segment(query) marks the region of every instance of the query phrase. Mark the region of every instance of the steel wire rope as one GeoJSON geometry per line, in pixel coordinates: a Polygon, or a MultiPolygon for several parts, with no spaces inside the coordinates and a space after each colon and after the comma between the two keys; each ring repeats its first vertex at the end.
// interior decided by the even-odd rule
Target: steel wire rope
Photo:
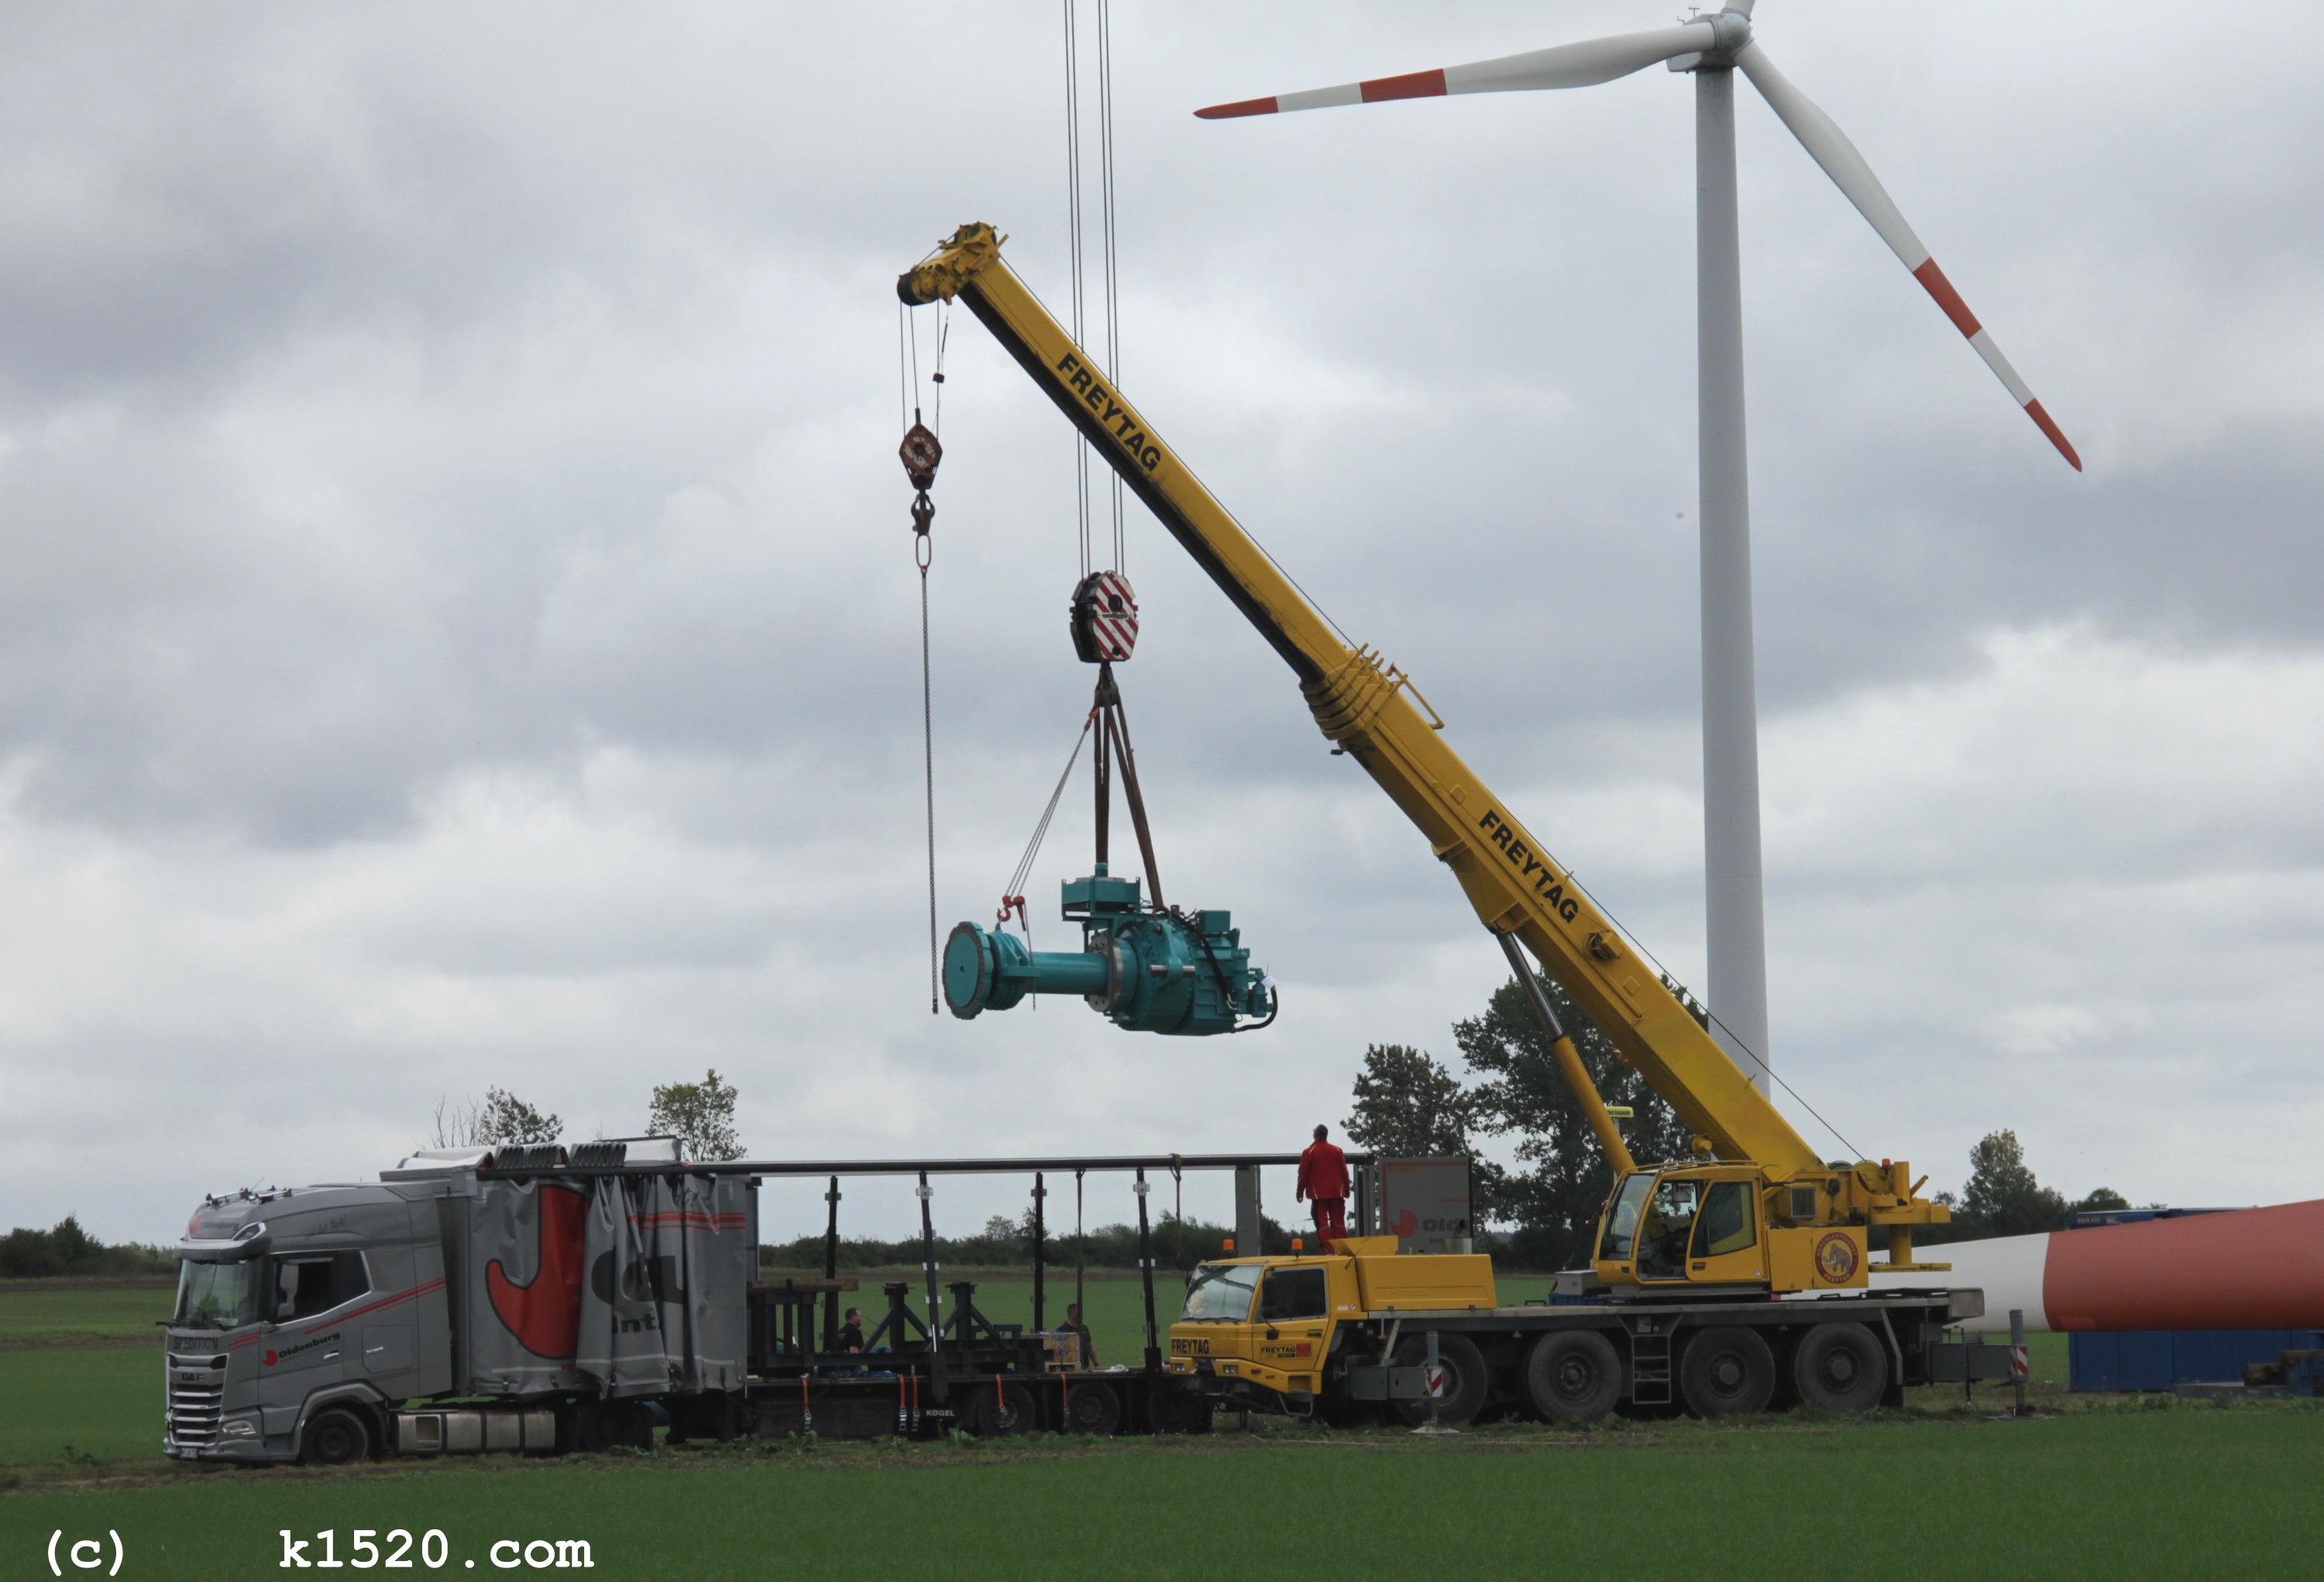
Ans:
{"type": "Polygon", "coordinates": [[[1700,1006],[1708,1021],[1717,1025],[1740,1050],[1858,1159],[1865,1155],[1812,1105],[1800,1092],[1780,1076],[1723,1022],[1707,1003],[1693,995],[1628,926],[1621,921],[1572,869],[1566,869],[1563,878],[1584,894],[1610,924],[1654,965],[1667,985],[1674,985],[1685,997],[1700,1006]]]}
{"type": "MultiPolygon", "coordinates": [[[[1071,335],[1076,346],[1084,345],[1084,262],[1079,114],[1079,73],[1076,0],[1063,0],[1066,101],[1066,144],[1068,190],[1069,283],[1071,294],[1071,335]]],[[[1092,569],[1089,489],[1089,444],[1077,429],[1074,433],[1080,577],[1087,578],[1092,569]]]]}
{"type": "MultiPolygon", "coordinates": [[[[1273,569],[1291,585],[1351,651],[1359,646],[1323,606],[1273,554],[1265,544],[1207,485],[1199,474],[1183,456],[1176,456],[1176,459],[1190,478],[1210,495],[1213,504],[1251,543],[1273,569]]],[[[1028,279],[1013,269],[1019,282],[1053,321],[1057,316],[1028,279]]],[[[1076,350],[1085,350],[1076,337],[1076,350]]]]}
{"type": "MultiPolygon", "coordinates": [[[[1120,377],[1117,242],[1117,187],[1115,176],[1111,79],[1110,0],[1097,0],[1102,200],[1102,296],[1106,316],[1108,367],[1117,384],[1120,377]]],[[[1112,554],[1114,570],[1126,570],[1124,488],[1120,474],[1108,468],[1111,483],[1112,554]]]]}
{"type": "MultiPolygon", "coordinates": [[[[1029,874],[1078,759],[1083,745],[1088,738],[1097,717],[1093,708],[1086,717],[1055,789],[1003,893],[1004,903],[1019,896],[1029,874]]],[[[1027,931],[1029,943],[1029,928],[1028,924],[1027,931]]]]}
{"type": "MultiPolygon", "coordinates": [[[[930,1008],[932,1015],[941,1014],[940,962],[933,780],[933,726],[931,641],[928,592],[928,573],[933,546],[927,532],[915,534],[914,557],[918,574],[923,693],[923,736],[924,787],[927,865],[930,1008]]],[[[917,412],[913,397],[918,388],[917,324],[899,304],[899,357],[900,406],[917,412]]]]}

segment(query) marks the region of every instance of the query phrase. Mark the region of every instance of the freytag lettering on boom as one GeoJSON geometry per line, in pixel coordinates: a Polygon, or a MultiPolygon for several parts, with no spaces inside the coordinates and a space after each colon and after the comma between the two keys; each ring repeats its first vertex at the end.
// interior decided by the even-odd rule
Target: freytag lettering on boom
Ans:
{"type": "Polygon", "coordinates": [[[1513,828],[1489,809],[1481,818],[1478,826],[1531,884],[1534,890],[1565,922],[1574,922],[1578,914],[1578,902],[1565,894],[1563,884],[1546,861],[1530,851],[1513,828]]]}
{"type": "Polygon", "coordinates": [[[1142,428],[1133,427],[1130,410],[1100,383],[1073,353],[1066,353],[1059,361],[1056,369],[1066,384],[1149,473],[1158,468],[1161,452],[1148,439],[1142,428]]]}

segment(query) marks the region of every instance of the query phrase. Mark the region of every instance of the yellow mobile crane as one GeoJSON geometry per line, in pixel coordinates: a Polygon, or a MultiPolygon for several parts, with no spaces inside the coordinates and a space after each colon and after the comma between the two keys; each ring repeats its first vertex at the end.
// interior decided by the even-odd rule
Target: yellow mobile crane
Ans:
{"type": "MultiPolygon", "coordinates": [[[[1635,1340],[1638,1312],[1681,1320],[1672,1298],[1758,1310],[1757,1320],[1716,1328],[1766,1331],[1793,1355],[1803,1327],[1886,1330],[1881,1393],[1914,1374],[1894,1312],[1865,1313],[1848,1322],[1779,1319],[1770,1297],[1866,1291],[1872,1227],[1886,1231],[1888,1270],[1940,1272],[1948,1265],[1913,1262],[1913,1230],[1949,1219],[1899,1161],[1827,1164],[1805,1142],[1512,812],[1446,743],[1442,722],[1406,675],[1370,647],[1350,647],[1010,268],[993,227],[972,222],[898,280],[905,304],[964,303],[1290,666],[1323,735],[1358,763],[1416,825],[1505,950],[1616,1178],[1593,1247],[1595,1275],[1635,1340]],[[1518,944],[1524,945],[1695,1133],[1687,1160],[1637,1163],[1518,944]]],[[[1246,1270],[1201,1281],[1190,1300],[1243,1301],[1248,1344],[1232,1343],[1209,1309],[1173,1328],[1175,1365],[1293,1402],[1323,1392],[1328,1360],[1350,1351],[1345,1323],[1495,1308],[1489,1264],[1484,1258],[1433,1257],[1434,1272],[1387,1268],[1394,1238],[1353,1238],[1291,1265],[1322,1269],[1314,1332],[1285,1341],[1260,1285],[1278,1260],[1241,1260],[1204,1271],[1246,1270]]],[[[964,1014],[989,985],[991,963],[973,960],[973,945],[947,953],[947,995],[964,1014]]],[[[1976,1292],[1934,1293],[1911,1317],[1960,1317],[1976,1292]]],[[[1866,1346],[1847,1346],[1837,1371],[1859,1383],[1869,1365],[1866,1346]]],[[[1489,1367],[1453,1346],[1444,1363],[1483,1382],[1489,1367]]],[[[1775,1346],[1742,1346],[1748,1373],[1771,1372],[1775,1346]]]]}

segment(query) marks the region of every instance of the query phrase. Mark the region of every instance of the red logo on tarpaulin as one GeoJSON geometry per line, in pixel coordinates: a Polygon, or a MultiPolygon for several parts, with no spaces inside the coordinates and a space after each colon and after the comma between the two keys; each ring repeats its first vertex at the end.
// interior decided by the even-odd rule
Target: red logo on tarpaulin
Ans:
{"type": "Polygon", "coordinates": [[[1392,1234],[1400,1238],[1411,1238],[1418,1228],[1418,1222],[1414,1213],[1408,1208],[1400,1211],[1392,1234]]]}
{"type": "Polygon", "coordinates": [[[279,1353],[272,1348],[264,1353],[262,1360],[264,1366],[272,1367],[276,1365],[279,1359],[279,1353]]]}
{"type": "Polygon", "coordinates": [[[586,1202],[581,1193],[549,1185],[538,1191],[538,1247],[535,1275],[528,1284],[519,1284],[507,1274],[501,1260],[491,1261],[486,1269],[486,1284],[494,1313],[524,1349],[547,1359],[566,1360],[576,1355],[584,1268],[584,1240],[586,1202]]]}

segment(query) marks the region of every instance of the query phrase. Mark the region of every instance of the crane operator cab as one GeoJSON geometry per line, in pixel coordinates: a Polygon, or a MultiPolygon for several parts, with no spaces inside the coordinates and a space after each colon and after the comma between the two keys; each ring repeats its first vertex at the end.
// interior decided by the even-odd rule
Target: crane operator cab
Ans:
{"type": "Polygon", "coordinates": [[[1752,1164],[1692,1164],[1639,1169],[1620,1178],[1602,1217],[1594,1263],[1597,1275],[1609,1286],[1652,1288],[1750,1287],[1776,1293],[1866,1286],[1867,1232],[1865,1226],[1816,1222],[1829,1198],[1818,1189],[1768,1183],[1763,1171],[1752,1164]]]}

